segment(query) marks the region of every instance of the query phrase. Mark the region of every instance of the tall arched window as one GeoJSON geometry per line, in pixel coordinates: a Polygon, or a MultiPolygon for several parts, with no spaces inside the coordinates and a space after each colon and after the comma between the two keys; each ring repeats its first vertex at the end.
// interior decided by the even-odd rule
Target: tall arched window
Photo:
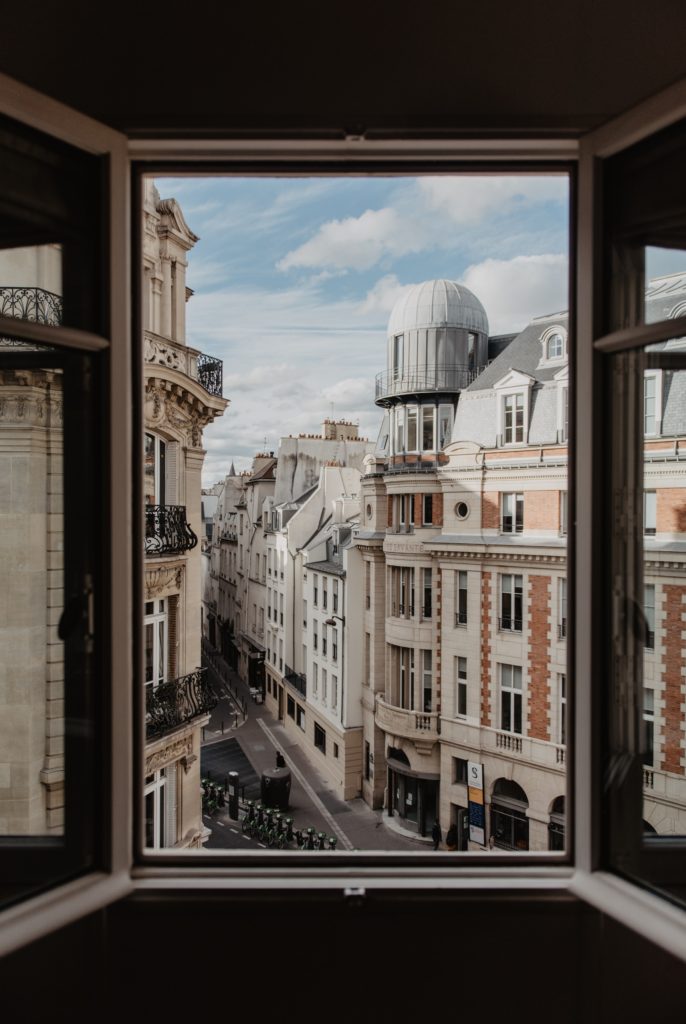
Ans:
{"type": "Polygon", "coordinates": [[[495,782],[491,802],[491,840],[495,847],[511,850],[529,850],[529,824],[527,816],[528,800],[526,793],[518,784],[502,777],[495,782]]]}

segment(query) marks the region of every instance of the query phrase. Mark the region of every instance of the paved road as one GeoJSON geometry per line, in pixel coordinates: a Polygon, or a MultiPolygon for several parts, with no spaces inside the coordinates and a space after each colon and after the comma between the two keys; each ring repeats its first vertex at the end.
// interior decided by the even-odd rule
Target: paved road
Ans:
{"type": "MultiPolygon", "coordinates": [[[[223,783],[229,771],[239,771],[239,787],[244,787],[244,799],[259,799],[261,773],[274,768],[277,748],[283,753],[292,779],[289,812],[296,828],[314,827],[315,831],[337,836],[338,850],[401,850],[418,852],[431,842],[401,832],[382,812],[370,809],[361,798],[344,802],[312,765],[300,747],[266,709],[252,700],[248,688],[217,654],[204,649],[203,664],[208,668],[209,678],[220,700],[206,728],[201,754],[201,769],[203,776],[209,770],[214,781],[223,783]]],[[[259,844],[244,837],[238,824],[229,819],[227,808],[221,810],[212,818],[204,817],[205,825],[213,831],[206,848],[227,850],[259,848],[259,844]]],[[[326,857],[327,851],[312,854],[326,857]]]]}

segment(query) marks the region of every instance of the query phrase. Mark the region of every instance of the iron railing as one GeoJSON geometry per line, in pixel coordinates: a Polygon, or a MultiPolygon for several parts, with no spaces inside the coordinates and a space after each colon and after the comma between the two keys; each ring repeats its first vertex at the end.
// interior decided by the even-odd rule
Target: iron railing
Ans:
{"type": "Polygon", "coordinates": [[[522,619],[506,616],[498,619],[498,627],[500,631],[522,632],[522,619]]]}
{"type": "Polygon", "coordinates": [[[52,326],[59,326],[62,321],[63,304],[61,296],[37,287],[0,286],[0,315],[6,317],[12,317],[45,324],[52,326]]]}
{"type": "Polygon", "coordinates": [[[306,675],[303,673],[298,673],[296,672],[286,664],[284,676],[285,680],[297,690],[303,697],[307,697],[306,690],[306,675]]]}
{"type": "Polygon", "coordinates": [[[194,549],[198,542],[198,538],[186,520],[186,506],[164,505],[148,505],[145,509],[145,556],[178,554],[194,549]]]}
{"type": "Polygon", "coordinates": [[[210,394],[216,397],[222,397],[223,381],[223,364],[221,360],[200,353],[196,360],[198,380],[204,389],[210,394]]]}
{"type": "Polygon", "coordinates": [[[393,395],[432,392],[436,391],[453,392],[462,390],[474,381],[484,367],[476,368],[460,364],[451,364],[439,367],[408,368],[404,370],[388,370],[375,375],[375,399],[379,400],[393,395]]]}
{"type": "Polygon", "coordinates": [[[150,686],[146,687],[146,739],[157,737],[191,721],[197,717],[211,713],[218,703],[218,699],[206,676],[206,669],[199,669],[174,680],[161,683],[155,687],[150,686]]]}

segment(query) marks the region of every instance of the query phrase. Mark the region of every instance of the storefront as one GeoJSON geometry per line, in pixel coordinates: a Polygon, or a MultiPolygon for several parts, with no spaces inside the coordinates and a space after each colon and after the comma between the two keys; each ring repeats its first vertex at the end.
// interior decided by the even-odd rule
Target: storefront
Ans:
{"type": "Polygon", "coordinates": [[[387,808],[389,816],[397,815],[406,827],[423,836],[430,834],[437,815],[439,792],[439,774],[417,772],[412,770],[406,754],[397,748],[389,747],[387,753],[388,786],[387,797],[387,808]]]}

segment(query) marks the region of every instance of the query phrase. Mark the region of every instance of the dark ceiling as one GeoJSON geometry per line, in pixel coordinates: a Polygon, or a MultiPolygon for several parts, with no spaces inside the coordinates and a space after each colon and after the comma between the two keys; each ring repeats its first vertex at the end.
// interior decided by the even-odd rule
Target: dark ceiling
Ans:
{"type": "Polygon", "coordinates": [[[127,0],[107,6],[88,0],[17,0],[5,9],[0,26],[0,70],[122,130],[134,133],[213,133],[384,130],[396,133],[585,132],[686,75],[686,3],[680,0],[523,0],[441,0],[327,0],[294,0],[290,3],[192,0],[153,5],[127,0]]]}

